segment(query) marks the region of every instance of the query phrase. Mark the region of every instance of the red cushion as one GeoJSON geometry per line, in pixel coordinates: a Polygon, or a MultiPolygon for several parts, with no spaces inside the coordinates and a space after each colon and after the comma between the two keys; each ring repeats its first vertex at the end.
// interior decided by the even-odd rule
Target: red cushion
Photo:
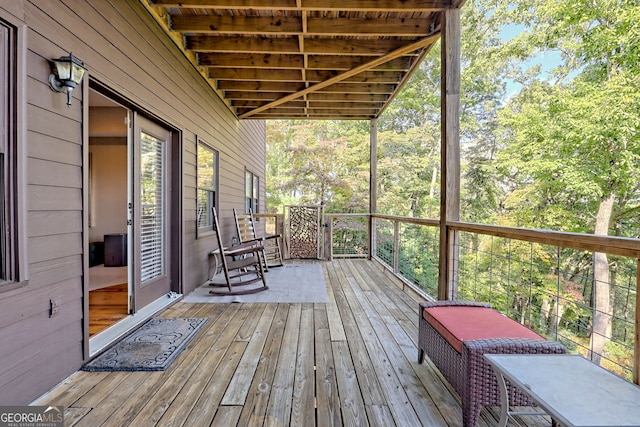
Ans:
{"type": "Polygon", "coordinates": [[[487,338],[520,338],[543,339],[543,337],[517,322],[493,309],[484,307],[456,306],[427,307],[423,313],[424,319],[430,323],[438,333],[450,343],[461,354],[463,341],[487,338]]]}

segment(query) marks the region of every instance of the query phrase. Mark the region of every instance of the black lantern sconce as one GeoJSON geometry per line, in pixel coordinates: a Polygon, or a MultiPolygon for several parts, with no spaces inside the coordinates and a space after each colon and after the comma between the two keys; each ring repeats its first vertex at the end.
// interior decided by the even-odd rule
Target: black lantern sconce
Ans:
{"type": "Polygon", "coordinates": [[[64,56],[52,61],[54,65],[53,72],[49,77],[49,81],[51,89],[56,92],[65,92],[67,95],[67,105],[71,107],[71,95],[73,90],[82,80],[84,73],[86,70],[82,61],[75,57],[70,52],[69,56],[64,56]]]}

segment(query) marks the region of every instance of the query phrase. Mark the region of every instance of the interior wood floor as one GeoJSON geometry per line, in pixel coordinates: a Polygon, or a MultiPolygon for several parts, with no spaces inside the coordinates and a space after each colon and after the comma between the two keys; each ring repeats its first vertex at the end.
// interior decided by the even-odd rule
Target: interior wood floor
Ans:
{"type": "Polygon", "coordinates": [[[94,290],[89,292],[89,335],[92,336],[104,330],[110,326],[128,316],[128,284],[122,284],[94,290]]]}
{"type": "MultiPolygon", "coordinates": [[[[418,302],[371,260],[338,260],[322,264],[330,302],[326,304],[247,304],[237,303],[191,304],[179,302],[163,312],[160,317],[208,317],[212,319],[165,372],[77,372],[33,404],[39,405],[61,405],[65,407],[65,425],[92,426],[374,426],[461,426],[462,414],[458,399],[428,359],[421,365],[417,364],[418,302]]],[[[482,411],[480,426],[495,426],[499,417],[497,407],[482,411]]],[[[546,417],[526,417],[523,426],[550,426],[550,420],[546,417]]]]}

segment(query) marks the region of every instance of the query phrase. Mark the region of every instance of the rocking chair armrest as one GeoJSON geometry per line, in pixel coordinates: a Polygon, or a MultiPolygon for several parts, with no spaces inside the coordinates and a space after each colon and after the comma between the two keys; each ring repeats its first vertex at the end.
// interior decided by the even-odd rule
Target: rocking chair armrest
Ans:
{"type": "Polygon", "coordinates": [[[234,256],[241,255],[258,252],[262,251],[263,249],[262,245],[255,242],[248,242],[229,248],[225,248],[224,255],[229,256],[234,256]]]}
{"type": "Polygon", "coordinates": [[[263,238],[267,240],[271,239],[275,239],[280,238],[283,236],[280,234],[275,234],[271,235],[267,235],[263,238]]]}
{"type": "Polygon", "coordinates": [[[244,240],[243,239],[242,244],[249,243],[259,242],[263,242],[264,240],[265,239],[261,237],[257,237],[255,238],[244,240]]]}

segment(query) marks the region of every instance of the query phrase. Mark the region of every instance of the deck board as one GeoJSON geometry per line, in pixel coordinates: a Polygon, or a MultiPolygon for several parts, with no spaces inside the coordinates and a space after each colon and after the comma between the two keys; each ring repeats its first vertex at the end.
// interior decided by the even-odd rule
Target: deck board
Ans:
{"type": "MultiPolygon", "coordinates": [[[[77,372],[33,404],[65,406],[66,425],[89,426],[135,425],[140,426],[370,426],[415,426],[452,427],[461,425],[461,410],[458,399],[428,359],[422,364],[417,364],[417,301],[372,261],[343,259],[330,262],[320,262],[328,289],[329,303],[230,304],[193,304],[179,302],[161,313],[160,317],[209,317],[210,321],[165,372],[77,372]]],[[[479,427],[495,425],[498,415],[498,408],[482,411],[479,427]]],[[[527,417],[526,426],[549,426],[548,420],[540,417],[527,417]]]]}

